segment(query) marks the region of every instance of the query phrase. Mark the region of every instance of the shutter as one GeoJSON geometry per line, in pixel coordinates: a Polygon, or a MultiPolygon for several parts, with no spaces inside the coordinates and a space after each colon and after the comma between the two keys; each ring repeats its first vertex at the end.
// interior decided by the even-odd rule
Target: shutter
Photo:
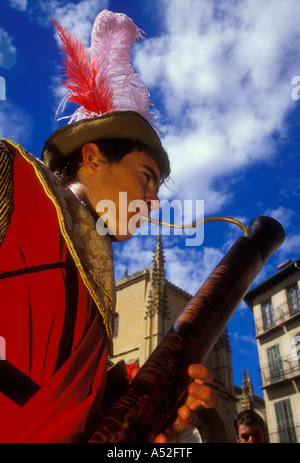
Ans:
{"type": "Polygon", "coordinates": [[[279,433],[279,437],[280,443],[297,443],[297,441],[294,424],[293,415],[290,402],[290,398],[282,401],[275,403],[275,409],[278,428],[279,433]]]}
{"type": "Polygon", "coordinates": [[[280,354],[279,346],[278,344],[274,346],[273,346],[267,350],[269,368],[270,376],[270,382],[275,382],[280,380],[284,378],[284,374],[282,362],[280,354]]]}

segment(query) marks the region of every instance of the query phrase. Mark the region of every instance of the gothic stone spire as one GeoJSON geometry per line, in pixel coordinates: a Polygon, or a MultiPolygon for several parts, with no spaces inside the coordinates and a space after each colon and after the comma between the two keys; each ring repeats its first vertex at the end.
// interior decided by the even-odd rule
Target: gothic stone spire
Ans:
{"type": "Polygon", "coordinates": [[[154,254],[152,261],[153,263],[151,277],[151,288],[149,294],[146,313],[146,317],[144,318],[150,317],[152,318],[156,313],[161,315],[164,319],[165,317],[169,318],[169,314],[167,300],[167,296],[165,290],[165,273],[164,266],[165,260],[161,237],[161,235],[158,235],[156,246],[154,254]]]}
{"type": "Polygon", "coordinates": [[[246,372],[244,368],[243,370],[243,374],[242,393],[242,410],[250,409],[254,409],[254,399],[253,388],[251,380],[249,370],[246,375],[246,372]]]}

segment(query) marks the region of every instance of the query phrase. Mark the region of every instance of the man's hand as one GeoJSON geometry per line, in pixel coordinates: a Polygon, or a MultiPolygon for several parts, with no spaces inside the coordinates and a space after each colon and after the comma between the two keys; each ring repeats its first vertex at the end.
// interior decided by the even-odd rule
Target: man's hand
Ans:
{"type": "Polygon", "coordinates": [[[179,408],[177,418],[173,424],[171,425],[161,433],[157,435],[154,442],[157,443],[168,443],[175,442],[177,437],[186,429],[192,428],[197,424],[198,418],[197,411],[204,408],[212,408],[216,405],[218,400],[216,392],[208,385],[213,379],[213,374],[208,368],[200,364],[191,364],[188,369],[189,376],[194,380],[188,387],[188,396],[184,405],[179,408]]]}
{"type": "MultiPolygon", "coordinates": [[[[155,438],[155,443],[169,443],[176,442],[177,437],[186,429],[192,428],[197,424],[198,418],[198,411],[204,408],[212,408],[217,405],[218,399],[216,392],[208,385],[213,379],[213,375],[210,369],[203,365],[199,364],[191,364],[188,369],[188,374],[194,381],[189,385],[187,390],[188,394],[185,404],[178,409],[178,416],[174,423],[172,424],[155,438]]],[[[135,367],[131,372],[131,379],[133,379],[139,371],[140,367],[135,367]]]]}

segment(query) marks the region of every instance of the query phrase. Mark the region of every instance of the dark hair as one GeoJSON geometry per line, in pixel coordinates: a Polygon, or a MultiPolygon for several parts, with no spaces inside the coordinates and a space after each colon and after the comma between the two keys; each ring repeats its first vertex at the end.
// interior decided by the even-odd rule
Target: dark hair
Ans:
{"type": "Polygon", "coordinates": [[[240,425],[251,426],[255,425],[259,425],[262,429],[265,434],[267,433],[267,428],[265,423],[262,417],[252,409],[248,409],[241,412],[237,415],[235,416],[234,421],[234,426],[237,433],[240,425]]]}
{"type": "MultiPolygon", "coordinates": [[[[170,176],[170,164],[168,156],[165,150],[161,147],[154,148],[144,144],[136,140],[128,139],[101,139],[91,142],[96,144],[107,159],[109,163],[117,163],[126,155],[136,149],[144,152],[154,158],[160,170],[161,176],[161,184],[170,176]]],[[[75,178],[78,170],[82,161],[82,147],[73,152],[70,156],[63,158],[54,171],[55,174],[57,175],[69,185],[75,178]]]]}

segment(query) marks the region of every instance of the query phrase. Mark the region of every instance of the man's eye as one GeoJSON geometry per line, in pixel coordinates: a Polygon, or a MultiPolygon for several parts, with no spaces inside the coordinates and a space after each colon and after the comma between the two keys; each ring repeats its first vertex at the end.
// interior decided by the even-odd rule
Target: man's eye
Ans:
{"type": "Polygon", "coordinates": [[[145,175],[147,182],[148,183],[150,181],[151,177],[151,175],[145,172],[142,173],[145,175]]]}

